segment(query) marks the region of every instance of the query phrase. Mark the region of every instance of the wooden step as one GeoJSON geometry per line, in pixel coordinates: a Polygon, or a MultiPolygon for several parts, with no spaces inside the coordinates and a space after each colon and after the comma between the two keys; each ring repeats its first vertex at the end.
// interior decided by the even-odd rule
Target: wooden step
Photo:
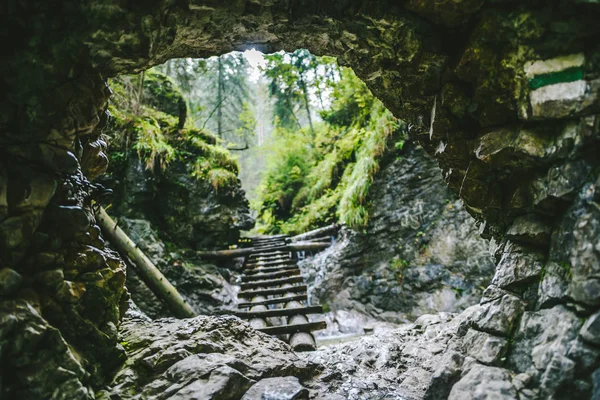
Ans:
{"type": "Polygon", "coordinates": [[[234,311],[234,315],[244,319],[276,317],[297,315],[300,314],[304,315],[311,314],[316,314],[324,312],[323,311],[321,304],[316,306],[310,306],[291,308],[287,308],[273,309],[258,311],[234,311]]]}
{"type": "Polygon", "coordinates": [[[300,295],[295,295],[283,297],[279,297],[268,299],[262,301],[250,302],[239,303],[237,308],[244,308],[253,307],[259,305],[267,305],[265,306],[276,304],[280,304],[289,302],[294,301],[303,301],[307,300],[307,294],[298,294],[300,295]]]}
{"type": "Polygon", "coordinates": [[[276,247],[269,251],[263,251],[255,252],[251,253],[248,257],[252,259],[263,257],[288,254],[290,252],[281,247],[276,247]]]}
{"type": "Polygon", "coordinates": [[[240,286],[242,291],[252,289],[261,288],[277,287],[286,284],[298,283],[303,282],[303,276],[291,276],[293,277],[288,277],[276,279],[266,280],[253,282],[243,283],[240,286]]]}
{"type": "Polygon", "coordinates": [[[299,293],[304,292],[308,289],[306,285],[302,285],[298,286],[292,286],[283,288],[259,289],[255,290],[241,291],[238,294],[238,298],[250,298],[257,296],[280,295],[287,293],[299,293]]]}
{"type": "Polygon", "coordinates": [[[282,266],[271,267],[261,268],[253,268],[245,270],[244,269],[244,274],[247,275],[253,275],[263,273],[267,273],[281,271],[286,271],[298,269],[298,265],[284,265],[282,266]]]}
{"type": "Polygon", "coordinates": [[[299,332],[310,332],[327,328],[327,323],[324,321],[320,321],[316,322],[312,322],[300,324],[295,324],[269,327],[258,329],[262,332],[272,335],[291,334],[299,332]]]}
{"type": "Polygon", "coordinates": [[[257,263],[249,263],[245,264],[245,267],[252,267],[265,266],[286,265],[295,264],[297,260],[288,259],[284,259],[286,260],[282,260],[278,261],[276,260],[257,263]]]}
{"type": "Polygon", "coordinates": [[[302,274],[299,269],[293,269],[291,270],[285,270],[276,272],[268,273],[261,273],[248,276],[242,276],[242,282],[251,282],[264,280],[273,279],[284,277],[295,276],[302,274]]]}

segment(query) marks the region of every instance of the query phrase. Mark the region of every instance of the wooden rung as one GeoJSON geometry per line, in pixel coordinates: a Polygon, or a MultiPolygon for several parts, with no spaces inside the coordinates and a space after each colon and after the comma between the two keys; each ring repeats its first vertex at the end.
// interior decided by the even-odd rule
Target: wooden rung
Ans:
{"type": "Polygon", "coordinates": [[[267,305],[280,304],[289,302],[294,301],[303,301],[307,300],[307,294],[300,294],[298,295],[289,296],[283,297],[278,297],[265,300],[261,301],[239,303],[237,308],[244,308],[253,307],[259,305],[267,305]]]}
{"type": "Polygon", "coordinates": [[[261,273],[248,276],[242,276],[242,282],[251,282],[264,280],[273,279],[284,277],[295,276],[300,275],[300,269],[292,269],[290,270],[286,270],[269,273],[261,273]]]}
{"type": "Polygon", "coordinates": [[[257,296],[277,295],[281,295],[287,293],[299,293],[303,292],[307,290],[307,285],[301,285],[299,286],[292,286],[283,288],[259,289],[255,290],[241,291],[238,294],[238,298],[251,298],[257,296]]]}
{"type": "Polygon", "coordinates": [[[251,253],[248,257],[253,260],[259,257],[263,257],[280,255],[287,254],[290,252],[288,251],[283,250],[279,247],[278,247],[271,251],[262,251],[255,253],[251,253]]]}
{"type": "Polygon", "coordinates": [[[261,288],[277,287],[285,284],[298,283],[303,282],[303,276],[291,276],[293,277],[288,277],[276,279],[266,280],[254,282],[242,283],[240,286],[242,291],[250,289],[261,288]]]}
{"type": "Polygon", "coordinates": [[[253,263],[249,263],[245,264],[245,267],[254,267],[267,266],[284,265],[295,264],[296,260],[289,259],[285,259],[283,260],[276,260],[260,262],[253,263]]]}
{"type": "Polygon", "coordinates": [[[251,275],[263,273],[276,272],[276,271],[293,270],[298,269],[298,265],[283,265],[283,266],[260,268],[244,270],[244,274],[249,276],[251,275]]]}
{"type": "Polygon", "coordinates": [[[316,306],[311,306],[292,308],[287,308],[273,309],[258,311],[237,311],[233,314],[241,318],[247,319],[254,318],[261,318],[276,317],[297,315],[300,314],[304,315],[322,313],[323,311],[321,304],[316,306]]]}
{"type": "Polygon", "coordinates": [[[284,325],[280,326],[275,326],[257,329],[263,332],[272,335],[291,334],[299,332],[310,332],[327,328],[327,323],[324,321],[320,321],[316,322],[312,322],[301,324],[284,325]]]}

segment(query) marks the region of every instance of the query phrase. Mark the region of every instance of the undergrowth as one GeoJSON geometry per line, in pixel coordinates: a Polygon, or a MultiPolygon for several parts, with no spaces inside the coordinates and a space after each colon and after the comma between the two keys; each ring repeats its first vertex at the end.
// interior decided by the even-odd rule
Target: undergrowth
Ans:
{"type": "Polygon", "coordinates": [[[402,125],[350,70],[343,70],[341,82],[335,87],[331,108],[321,114],[322,122],[315,125],[315,136],[306,130],[291,131],[278,127],[275,132],[275,140],[269,151],[268,169],[258,189],[259,200],[252,205],[260,214],[259,233],[298,233],[334,222],[341,222],[357,230],[364,230],[369,220],[369,191],[382,159],[390,151],[400,152],[392,143],[405,140],[402,125]]]}
{"type": "Polygon", "coordinates": [[[144,161],[145,168],[152,171],[163,170],[175,160],[183,161],[188,167],[190,175],[200,180],[207,180],[216,191],[236,185],[239,168],[237,162],[219,142],[217,138],[205,130],[195,128],[191,122],[187,122],[181,130],[178,126],[177,107],[183,98],[175,84],[166,76],[154,71],[147,71],[143,81],[144,91],[140,103],[139,90],[141,76],[122,76],[111,80],[110,84],[113,94],[108,110],[112,114],[111,134],[109,139],[111,150],[111,159],[121,163],[125,160],[130,149],[135,150],[139,158],[144,161]]]}

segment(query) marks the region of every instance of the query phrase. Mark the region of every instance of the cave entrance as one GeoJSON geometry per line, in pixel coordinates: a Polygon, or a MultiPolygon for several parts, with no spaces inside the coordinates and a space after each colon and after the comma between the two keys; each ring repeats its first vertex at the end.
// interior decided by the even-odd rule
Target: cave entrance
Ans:
{"type": "Polygon", "coordinates": [[[150,222],[167,248],[165,260],[172,251],[181,255],[168,263],[182,267],[183,274],[166,274],[178,282],[191,271],[217,277],[202,289],[204,301],[189,287],[181,291],[198,308],[213,313],[230,306],[236,297],[229,284],[237,282],[227,269],[232,263],[209,270],[193,256],[193,251],[240,246],[239,235],[295,235],[335,223],[345,225],[334,250],[308,258],[301,264],[313,302],[324,304],[329,320],[329,335],[351,336],[413,320],[425,312],[457,311],[477,301],[494,268],[485,241],[479,239],[472,221],[443,183],[437,165],[427,157],[420,145],[407,138],[407,125],[395,117],[351,69],[339,66],[334,58],[316,56],[305,49],[267,54],[252,49],[205,59],[172,59],[137,75],[123,75],[110,81],[114,93],[109,109],[114,118],[110,126],[109,152],[113,162],[103,183],[115,189],[114,214],[150,222]],[[353,258],[356,268],[341,267],[353,258]]]}

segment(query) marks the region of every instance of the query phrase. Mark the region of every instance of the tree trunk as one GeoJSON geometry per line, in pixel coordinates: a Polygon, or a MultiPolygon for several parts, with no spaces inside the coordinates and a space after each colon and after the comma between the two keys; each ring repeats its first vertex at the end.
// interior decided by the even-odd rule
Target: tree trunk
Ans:
{"type": "Polygon", "coordinates": [[[192,308],[188,305],[175,288],[136,245],[108,215],[102,206],[96,216],[98,222],[105,236],[116,248],[122,256],[130,259],[135,266],[135,271],[156,296],[160,299],[165,302],[174,315],[180,318],[194,317],[196,315],[192,308]]]}
{"type": "Polygon", "coordinates": [[[309,101],[306,84],[301,74],[300,77],[300,84],[302,89],[304,100],[305,105],[305,109],[307,113],[308,120],[311,132],[313,138],[315,137],[315,133],[312,121],[311,113],[310,112],[309,101]]]}
{"type": "Polygon", "coordinates": [[[142,71],[138,77],[138,81],[137,100],[135,107],[135,114],[139,116],[140,112],[141,105],[143,98],[143,87],[145,75],[145,71],[142,71]]]}
{"type": "Polygon", "coordinates": [[[222,120],[223,116],[222,114],[223,92],[223,67],[221,57],[218,57],[218,79],[217,108],[218,106],[217,113],[217,133],[218,137],[222,138],[222,120]]]}

